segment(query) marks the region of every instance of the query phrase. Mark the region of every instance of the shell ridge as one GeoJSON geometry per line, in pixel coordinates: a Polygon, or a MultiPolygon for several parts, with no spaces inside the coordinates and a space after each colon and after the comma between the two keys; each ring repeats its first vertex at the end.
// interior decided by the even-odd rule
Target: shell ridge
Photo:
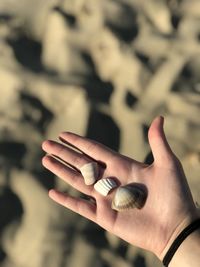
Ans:
{"type": "Polygon", "coordinates": [[[99,182],[98,180],[94,186],[95,190],[101,194],[105,196],[114,188],[118,185],[111,179],[113,178],[102,178],[104,179],[100,179],[99,182]]]}
{"type": "Polygon", "coordinates": [[[117,189],[116,193],[112,202],[112,208],[118,211],[126,210],[132,208],[136,208],[141,209],[144,204],[146,197],[146,195],[144,191],[140,188],[134,185],[124,185],[126,186],[122,186],[117,189]]]}
{"type": "Polygon", "coordinates": [[[98,164],[95,162],[91,162],[89,163],[88,163],[84,165],[80,168],[81,173],[84,179],[86,185],[90,185],[94,184],[97,179],[98,175],[98,164]]]}

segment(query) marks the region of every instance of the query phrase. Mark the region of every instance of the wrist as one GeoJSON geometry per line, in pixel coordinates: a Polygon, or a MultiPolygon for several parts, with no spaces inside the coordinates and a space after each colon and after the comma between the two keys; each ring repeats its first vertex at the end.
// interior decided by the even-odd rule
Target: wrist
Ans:
{"type": "MultiPolygon", "coordinates": [[[[178,262],[178,266],[180,266],[180,263],[187,254],[190,261],[191,254],[195,256],[195,252],[197,249],[197,255],[199,255],[200,249],[200,217],[198,213],[196,213],[182,221],[175,229],[168,242],[161,254],[159,255],[159,259],[163,262],[164,266],[175,266],[176,262],[178,262]]],[[[186,266],[191,266],[191,264],[189,265],[183,265],[186,266]]]]}
{"type": "Polygon", "coordinates": [[[164,248],[160,254],[156,256],[162,261],[164,257],[170,248],[172,244],[181,232],[189,225],[195,220],[199,217],[196,216],[190,216],[186,217],[184,220],[183,219],[181,223],[179,223],[173,231],[173,232],[169,238],[164,248]]]}
{"type": "Polygon", "coordinates": [[[198,228],[188,236],[187,237],[181,244],[180,246],[172,258],[169,264],[169,267],[181,267],[179,266],[186,267],[191,266],[195,267],[199,266],[200,258],[200,228],[198,228]]]}

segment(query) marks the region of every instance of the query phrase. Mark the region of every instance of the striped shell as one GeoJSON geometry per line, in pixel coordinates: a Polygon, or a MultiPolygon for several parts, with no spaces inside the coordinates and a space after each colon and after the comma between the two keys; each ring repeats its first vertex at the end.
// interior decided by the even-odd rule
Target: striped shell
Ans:
{"type": "Polygon", "coordinates": [[[99,172],[98,168],[98,164],[95,162],[92,162],[88,163],[84,165],[80,168],[81,173],[84,179],[86,185],[91,185],[95,183],[98,177],[99,172]]]}
{"type": "Polygon", "coordinates": [[[114,198],[112,202],[112,209],[119,211],[128,210],[128,209],[137,208],[139,209],[142,208],[145,202],[146,198],[146,192],[137,186],[132,184],[131,185],[127,185],[119,187],[116,192],[114,198]]]}
{"type": "Polygon", "coordinates": [[[104,196],[107,196],[109,192],[113,189],[117,187],[117,184],[115,180],[111,178],[103,178],[105,179],[100,179],[96,184],[95,182],[94,188],[97,192],[104,196]]]}

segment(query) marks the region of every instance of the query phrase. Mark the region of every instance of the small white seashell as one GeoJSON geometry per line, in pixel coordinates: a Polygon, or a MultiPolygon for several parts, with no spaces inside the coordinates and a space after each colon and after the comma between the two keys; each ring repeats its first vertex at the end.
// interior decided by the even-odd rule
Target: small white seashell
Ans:
{"type": "Polygon", "coordinates": [[[86,185],[90,185],[94,184],[98,177],[99,172],[98,168],[98,164],[95,162],[90,162],[90,163],[83,165],[80,169],[81,173],[84,178],[85,183],[86,185]]]}
{"type": "Polygon", "coordinates": [[[138,208],[138,209],[142,208],[145,202],[146,198],[146,192],[139,187],[138,186],[129,184],[129,185],[122,186],[118,188],[115,194],[114,198],[112,202],[112,209],[119,211],[127,210],[133,208],[138,208]]]}
{"type": "Polygon", "coordinates": [[[103,178],[105,179],[100,179],[96,184],[95,182],[94,189],[102,195],[105,196],[107,196],[109,192],[113,189],[117,187],[117,184],[115,180],[111,178],[103,178]]]}

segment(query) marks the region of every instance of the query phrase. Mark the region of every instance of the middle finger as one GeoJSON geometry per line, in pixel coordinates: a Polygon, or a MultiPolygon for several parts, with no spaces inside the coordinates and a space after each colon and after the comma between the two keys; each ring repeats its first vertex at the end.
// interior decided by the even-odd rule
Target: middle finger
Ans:
{"type": "Polygon", "coordinates": [[[46,141],[44,141],[42,145],[43,150],[49,154],[51,154],[59,158],[74,168],[78,170],[84,165],[92,161],[84,155],[64,145],[54,141],[48,140],[46,141]]]}

